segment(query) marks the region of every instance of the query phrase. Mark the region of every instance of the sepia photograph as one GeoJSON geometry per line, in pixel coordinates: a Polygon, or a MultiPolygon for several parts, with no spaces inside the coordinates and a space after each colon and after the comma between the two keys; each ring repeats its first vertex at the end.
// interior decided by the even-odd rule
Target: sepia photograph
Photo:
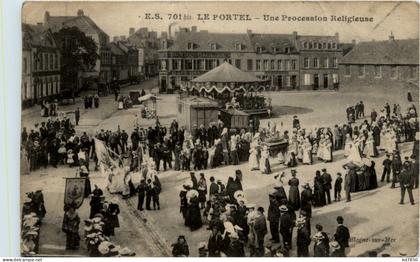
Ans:
{"type": "Polygon", "coordinates": [[[26,257],[390,257],[417,257],[419,244],[419,35],[419,4],[413,1],[268,2],[260,1],[215,2],[33,1],[25,1],[21,10],[21,87],[21,112],[20,144],[14,143],[10,147],[20,148],[20,202],[20,255],[26,257]]]}

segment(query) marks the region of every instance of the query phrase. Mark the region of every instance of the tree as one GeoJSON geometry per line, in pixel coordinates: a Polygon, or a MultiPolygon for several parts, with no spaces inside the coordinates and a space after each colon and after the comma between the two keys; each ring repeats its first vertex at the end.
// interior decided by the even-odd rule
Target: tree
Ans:
{"type": "Polygon", "coordinates": [[[53,34],[61,52],[61,74],[63,86],[62,90],[66,93],[72,93],[77,92],[77,85],[79,72],[89,71],[93,69],[99,56],[97,52],[98,47],[94,40],[76,27],[66,27],[53,34]]]}

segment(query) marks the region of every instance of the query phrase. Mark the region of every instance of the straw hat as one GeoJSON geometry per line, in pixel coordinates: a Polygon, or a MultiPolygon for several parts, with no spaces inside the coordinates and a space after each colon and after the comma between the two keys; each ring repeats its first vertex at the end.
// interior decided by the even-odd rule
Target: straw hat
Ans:
{"type": "Polygon", "coordinates": [[[281,205],[279,208],[280,211],[283,212],[287,212],[288,210],[287,206],[285,205],[281,205]]]}

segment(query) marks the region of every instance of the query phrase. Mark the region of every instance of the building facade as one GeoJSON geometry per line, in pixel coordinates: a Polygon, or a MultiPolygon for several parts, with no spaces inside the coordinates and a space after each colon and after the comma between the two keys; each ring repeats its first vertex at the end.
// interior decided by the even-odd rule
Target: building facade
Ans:
{"type": "MultiPolygon", "coordinates": [[[[45,12],[44,17],[44,26],[48,28],[53,32],[58,32],[64,27],[77,27],[81,31],[85,33],[85,35],[92,38],[96,44],[98,48],[98,59],[93,72],[81,72],[81,77],[92,77],[97,78],[99,82],[108,83],[111,81],[111,72],[110,61],[111,57],[109,43],[110,43],[109,36],[89,17],[84,14],[83,10],[79,9],[76,16],[53,16],[47,11],[45,12]]],[[[78,88],[81,88],[79,83],[78,88]]]]}
{"type": "Polygon", "coordinates": [[[122,84],[138,79],[139,74],[138,70],[139,56],[139,52],[137,48],[131,44],[126,41],[119,41],[110,43],[111,57],[111,74],[112,80],[117,81],[122,84]]]}
{"type": "Polygon", "coordinates": [[[299,36],[296,31],[291,34],[256,34],[249,30],[244,34],[222,33],[211,33],[207,31],[198,31],[194,25],[191,29],[183,28],[176,32],[173,40],[163,41],[159,52],[160,60],[159,84],[162,91],[170,91],[178,89],[183,85],[188,85],[190,80],[210,70],[226,61],[244,71],[249,72],[264,81],[262,83],[267,89],[278,90],[320,89],[321,86],[330,89],[334,87],[333,83],[338,84],[338,62],[341,57],[341,51],[338,44],[338,35],[332,36],[299,36]],[[311,44],[315,42],[320,44],[319,48],[314,49],[311,44]],[[307,61],[312,61],[312,66],[307,66],[307,61]],[[321,61],[326,62],[325,66],[321,66],[321,61]]]}
{"type": "Polygon", "coordinates": [[[389,87],[406,88],[412,84],[418,87],[419,75],[419,50],[418,39],[413,39],[397,40],[391,35],[388,40],[382,41],[360,42],[344,57],[340,63],[340,68],[341,82],[344,88],[360,87],[379,88],[389,87]]]}
{"type": "Polygon", "coordinates": [[[60,65],[61,56],[55,40],[51,31],[40,24],[36,25],[22,24],[22,87],[21,98],[23,107],[29,106],[44,100],[48,100],[58,96],[61,88],[60,65]]]}
{"type": "MultiPolygon", "coordinates": [[[[129,28],[129,35],[127,39],[129,43],[135,47],[140,50],[139,63],[138,61],[140,75],[145,78],[149,78],[155,76],[159,74],[159,60],[158,51],[160,48],[160,39],[156,31],[149,31],[148,28],[139,28],[137,31],[133,28],[129,28]]],[[[163,37],[167,37],[164,34],[163,37]]]]}

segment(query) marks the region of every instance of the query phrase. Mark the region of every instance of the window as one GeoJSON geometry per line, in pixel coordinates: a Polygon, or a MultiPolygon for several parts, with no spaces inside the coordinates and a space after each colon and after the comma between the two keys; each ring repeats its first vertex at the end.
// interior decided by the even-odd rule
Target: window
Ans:
{"type": "Polygon", "coordinates": [[[316,41],[314,44],[314,49],[318,49],[318,43],[316,41]]]}
{"type": "Polygon", "coordinates": [[[304,68],[309,68],[309,58],[305,57],[304,60],[304,68]]]}
{"type": "Polygon", "coordinates": [[[285,70],[290,70],[290,60],[285,60],[285,70]]]}
{"type": "Polygon", "coordinates": [[[319,66],[319,59],[318,58],[314,58],[313,63],[313,67],[318,68],[319,66]]]}
{"type": "Polygon", "coordinates": [[[327,48],[327,43],[325,42],[322,43],[322,48],[325,49],[327,48]]]}
{"type": "Polygon", "coordinates": [[[256,71],[261,71],[261,60],[256,60],[256,71]]]}
{"type": "Polygon", "coordinates": [[[216,50],[217,48],[217,47],[216,43],[211,43],[210,46],[211,46],[211,50],[216,50]]]}
{"type": "Polygon", "coordinates": [[[328,49],[331,49],[331,43],[328,43],[327,46],[328,49]]]}
{"type": "Polygon", "coordinates": [[[290,82],[291,84],[290,77],[291,76],[286,76],[285,79],[285,85],[286,87],[290,87],[290,82]]]}
{"type": "Polygon", "coordinates": [[[374,68],[374,75],[376,78],[380,78],[382,75],[382,70],[381,66],[377,65],[375,65],[374,68]]]}
{"type": "Polygon", "coordinates": [[[193,64],[191,59],[186,59],[185,62],[185,70],[192,70],[193,68],[193,64]]]}
{"type": "Polygon", "coordinates": [[[49,69],[52,70],[54,65],[54,60],[53,62],[54,59],[53,54],[49,54],[49,69]]]}
{"type": "Polygon", "coordinates": [[[393,65],[392,67],[391,65],[391,78],[397,78],[398,74],[397,66],[393,65]]]}
{"type": "Polygon", "coordinates": [[[308,43],[307,42],[303,42],[303,46],[306,50],[308,47],[308,43]]]}
{"type": "Polygon", "coordinates": [[[253,60],[252,59],[248,59],[247,62],[247,69],[248,71],[252,71],[253,69],[253,60]]]}
{"type": "Polygon", "coordinates": [[[410,66],[409,71],[409,78],[416,78],[416,66],[410,66]]]}
{"type": "Polygon", "coordinates": [[[272,53],[275,54],[277,54],[278,50],[276,47],[273,47],[272,49],[272,53]]]}
{"type": "Polygon", "coordinates": [[[291,60],[291,70],[296,70],[296,60],[291,60]]]}
{"type": "Polygon", "coordinates": [[[264,60],[263,64],[264,66],[264,70],[269,70],[268,61],[269,60],[264,60]]]}
{"type": "Polygon", "coordinates": [[[311,75],[309,74],[304,74],[304,85],[311,85],[311,75]]]}
{"type": "Polygon", "coordinates": [[[313,43],[311,41],[309,44],[309,49],[312,49],[313,47],[313,43]]]}
{"type": "MultiPolygon", "coordinates": [[[[23,73],[25,73],[26,75],[27,71],[27,58],[23,58],[23,73]]],[[[26,86],[26,83],[25,84],[26,86]]]]}
{"type": "Polygon", "coordinates": [[[351,74],[351,72],[350,65],[345,65],[345,74],[346,76],[350,76],[351,74]]]}
{"type": "Polygon", "coordinates": [[[192,50],[193,48],[193,43],[192,42],[188,42],[187,44],[187,48],[188,50],[192,50]]]}
{"type": "Polygon", "coordinates": [[[238,43],[235,45],[235,49],[240,51],[241,49],[242,51],[242,44],[238,43]]]}
{"type": "Polygon", "coordinates": [[[284,51],[285,53],[289,53],[290,52],[290,48],[289,47],[285,47],[284,51]]]}
{"type": "Polygon", "coordinates": [[[257,49],[257,53],[262,53],[262,48],[258,46],[257,49]]]}
{"type": "Polygon", "coordinates": [[[49,58],[47,53],[44,53],[44,65],[43,70],[48,70],[49,62],[49,58]]]}
{"type": "Polygon", "coordinates": [[[336,49],[337,48],[337,44],[335,43],[333,43],[332,46],[333,49],[336,49]]]}
{"type": "Polygon", "coordinates": [[[275,60],[271,60],[270,63],[270,68],[271,70],[275,70],[275,60]]]}
{"type": "Polygon", "coordinates": [[[338,59],[335,57],[333,57],[332,61],[333,59],[333,66],[332,64],[333,68],[338,68],[338,59]]]}
{"type": "Polygon", "coordinates": [[[283,64],[282,60],[278,60],[277,62],[278,66],[278,70],[283,71],[283,69],[284,71],[283,64]]]}
{"type": "Polygon", "coordinates": [[[365,75],[365,69],[364,65],[359,65],[358,68],[358,76],[360,77],[364,77],[365,75]]]}
{"type": "Polygon", "coordinates": [[[329,66],[329,60],[327,56],[325,59],[324,57],[324,61],[323,66],[324,68],[328,68],[329,66]]]}
{"type": "Polygon", "coordinates": [[[55,56],[55,63],[54,68],[57,69],[58,69],[58,61],[59,57],[56,53],[54,56],[55,56]]]}
{"type": "Polygon", "coordinates": [[[236,59],[235,62],[235,66],[239,69],[241,69],[241,60],[240,59],[236,59]]]}

